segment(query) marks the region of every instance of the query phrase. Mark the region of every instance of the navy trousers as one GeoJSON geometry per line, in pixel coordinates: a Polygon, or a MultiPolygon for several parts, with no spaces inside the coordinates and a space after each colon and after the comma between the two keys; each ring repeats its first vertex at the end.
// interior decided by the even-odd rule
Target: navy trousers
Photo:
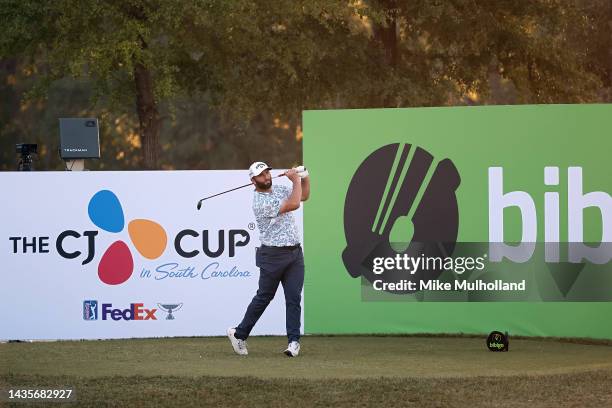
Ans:
{"type": "Polygon", "coordinates": [[[281,247],[273,247],[261,246],[256,253],[256,265],[260,268],[259,287],[256,294],[249,305],[242,321],[236,328],[235,338],[246,340],[254,326],[276,293],[279,283],[282,284],[285,296],[286,310],[286,326],[288,341],[299,341],[301,322],[301,295],[304,279],[304,260],[301,245],[293,249],[281,247]]]}

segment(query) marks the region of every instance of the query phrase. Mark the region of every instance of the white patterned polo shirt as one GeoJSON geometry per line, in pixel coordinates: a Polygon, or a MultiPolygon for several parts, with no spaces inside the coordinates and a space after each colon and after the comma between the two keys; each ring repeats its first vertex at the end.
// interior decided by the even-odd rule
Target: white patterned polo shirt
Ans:
{"type": "Polygon", "coordinates": [[[296,224],[292,211],[278,215],[282,202],[290,196],[291,192],[291,188],[281,185],[272,185],[271,192],[261,192],[255,191],[253,201],[253,210],[260,234],[260,240],[263,245],[270,246],[293,246],[300,243],[299,233],[296,224]]]}

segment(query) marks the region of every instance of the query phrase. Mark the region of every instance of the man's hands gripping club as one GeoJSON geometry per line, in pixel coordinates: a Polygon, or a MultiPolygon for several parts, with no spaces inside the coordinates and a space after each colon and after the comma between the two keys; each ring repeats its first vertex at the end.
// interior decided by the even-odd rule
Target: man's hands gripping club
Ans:
{"type": "Polygon", "coordinates": [[[280,214],[295,210],[300,207],[300,202],[308,199],[310,189],[308,176],[309,176],[307,169],[303,166],[298,166],[298,167],[288,170],[285,174],[293,184],[292,192],[288,199],[284,201],[281,205],[279,213],[280,214]]]}

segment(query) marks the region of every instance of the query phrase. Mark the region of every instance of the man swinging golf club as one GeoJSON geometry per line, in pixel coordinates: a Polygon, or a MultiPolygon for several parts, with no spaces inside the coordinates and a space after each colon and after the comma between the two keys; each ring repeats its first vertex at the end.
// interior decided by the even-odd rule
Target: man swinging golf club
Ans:
{"type": "Polygon", "coordinates": [[[253,209],[260,234],[261,247],[256,249],[256,264],[260,269],[259,286],[256,294],[249,305],[242,321],[237,327],[228,329],[227,333],[235,352],[240,355],[248,355],[246,340],[252,329],[276,293],[279,283],[283,286],[286,304],[286,326],[288,341],[288,347],[284,352],[287,356],[294,357],[298,356],[300,350],[301,304],[301,295],[304,279],[304,260],[298,230],[292,212],[300,207],[300,202],[309,199],[310,185],[307,169],[300,167],[288,170],[285,174],[292,182],[292,188],[280,185],[273,185],[270,173],[271,167],[262,162],[254,162],[249,169],[249,176],[255,187],[253,202],[253,209]]]}

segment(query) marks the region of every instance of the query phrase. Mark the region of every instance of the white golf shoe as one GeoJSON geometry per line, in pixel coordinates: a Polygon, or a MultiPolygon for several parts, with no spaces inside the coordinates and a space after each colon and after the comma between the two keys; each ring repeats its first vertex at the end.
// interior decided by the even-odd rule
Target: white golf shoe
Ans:
{"type": "Polygon", "coordinates": [[[284,352],[284,354],[290,357],[296,357],[299,355],[300,347],[300,343],[296,341],[293,341],[289,343],[287,348],[284,352]]]}
{"type": "Polygon", "coordinates": [[[246,340],[239,339],[235,337],[236,328],[229,328],[227,331],[227,335],[235,352],[236,353],[240,355],[248,355],[246,340]]]}

